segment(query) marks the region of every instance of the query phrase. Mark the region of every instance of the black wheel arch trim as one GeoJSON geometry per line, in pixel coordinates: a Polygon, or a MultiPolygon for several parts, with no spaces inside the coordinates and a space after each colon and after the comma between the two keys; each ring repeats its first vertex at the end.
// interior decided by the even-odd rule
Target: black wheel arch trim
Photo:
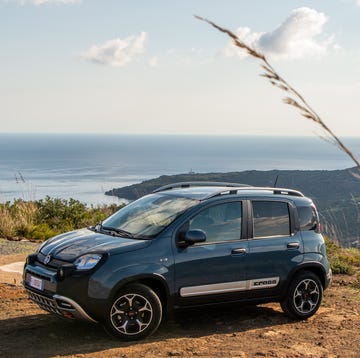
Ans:
{"type": "Polygon", "coordinates": [[[315,262],[306,262],[299,265],[292,270],[289,274],[283,286],[282,291],[282,295],[283,297],[286,293],[288,287],[291,283],[293,279],[299,272],[304,271],[309,271],[317,275],[323,287],[323,289],[326,289],[329,283],[327,279],[327,274],[326,270],[324,266],[318,262],[314,261],[315,262]]]}
{"type": "Polygon", "coordinates": [[[110,306],[120,290],[124,288],[124,287],[133,283],[140,283],[147,286],[153,290],[158,296],[161,302],[164,306],[164,310],[170,310],[172,305],[172,301],[169,288],[167,284],[167,280],[161,275],[157,273],[151,274],[140,274],[124,278],[117,283],[112,289],[108,299],[110,306]]]}

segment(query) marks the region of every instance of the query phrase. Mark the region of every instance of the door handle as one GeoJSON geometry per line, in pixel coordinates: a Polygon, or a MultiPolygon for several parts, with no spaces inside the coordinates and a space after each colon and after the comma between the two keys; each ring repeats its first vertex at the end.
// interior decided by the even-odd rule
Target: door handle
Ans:
{"type": "Polygon", "coordinates": [[[246,248],[235,248],[237,249],[232,249],[231,253],[236,255],[245,254],[247,252],[246,248]]]}
{"type": "Polygon", "coordinates": [[[291,242],[287,243],[287,248],[290,249],[298,249],[300,246],[301,245],[297,242],[291,242]]]}

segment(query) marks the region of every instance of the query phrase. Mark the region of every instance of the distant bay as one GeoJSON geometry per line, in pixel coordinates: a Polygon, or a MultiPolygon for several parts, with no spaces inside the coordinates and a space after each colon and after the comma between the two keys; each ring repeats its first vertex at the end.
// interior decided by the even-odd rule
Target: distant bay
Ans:
{"type": "MultiPolygon", "coordinates": [[[[297,170],[332,170],[353,167],[354,163],[343,153],[334,146],[316,137],[218,136],[150,135],[53,134],[0,134],[0,202],[21,198],[26,200],[43,198],[47,195],[67,199],[72,197],[88,204],[104,204],[120,201],[115,197],[104,196],[105,191],[136,183],[159,176],[192,172],[198,173],[280,169],[297,170]]],[[[347,137],[343,140],[356,156],[360,158],[360,137],[347,137]]]]}

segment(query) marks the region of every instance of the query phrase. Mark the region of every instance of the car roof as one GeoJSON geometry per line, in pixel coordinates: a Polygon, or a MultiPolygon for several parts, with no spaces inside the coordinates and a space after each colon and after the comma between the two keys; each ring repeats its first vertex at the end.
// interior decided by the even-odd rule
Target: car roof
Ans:
{"type": "Polygon", "coordinates": [[[284,197],[300,198],[305,196],[300,192],[295,190],[283,188],[259,187],[249,186],[244,184],[232,183],[204,182],[181,182],[167,185],[155,190],[154,193],[165,193],[168,195],[181,196],[202,201],[214,197],[224,195],[259,196],[269,196],[274,197],[274,195],[284,197]]]}

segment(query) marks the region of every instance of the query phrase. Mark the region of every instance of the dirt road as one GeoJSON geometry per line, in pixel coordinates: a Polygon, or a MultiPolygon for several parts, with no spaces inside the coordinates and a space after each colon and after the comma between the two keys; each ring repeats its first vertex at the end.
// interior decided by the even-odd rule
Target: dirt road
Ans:
{"type": "MultiPolygon", "coordinates": [[[[293,322],[282,313],[278,304],[270,304],[253,307],[231,306],[178,313],[173,317],[168,317],[153,336],[144,341],[133,343],[125,343],[108,336],[99,325],[64,321],[42,311],[28,299],[20,284],[20,274],[0,272],[0,357],[170,357],[174,356],[185,357],[345,357],[360,357],[360,291],[350,288],[351,277],[336,276],[333,284],[325,293],[324,301],[318,313],[307,321],[293,322]]],[[[15,255],[0,255],[0,265],[24,259],[24,253],[15,255]]]]}

